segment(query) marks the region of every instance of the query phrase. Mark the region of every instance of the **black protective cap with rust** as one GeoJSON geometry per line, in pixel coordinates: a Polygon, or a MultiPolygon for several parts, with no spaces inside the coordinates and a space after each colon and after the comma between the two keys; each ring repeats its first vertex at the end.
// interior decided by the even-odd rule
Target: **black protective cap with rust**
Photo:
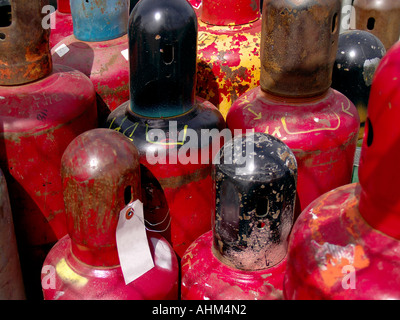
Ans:
{"type": "Polygon", "coordinates": [[[262,90],[275,95],[287,97],[310,97],[322,94],[330,88],[333,64],[335,60],[338,43],[339,25],[341,10],[341,1],[335,0],[265,0],[263,5],[261,47],[261,64],[260,85],[262,90]]]}
{"type": "Polygon", "coordinates": [[[42,9],[49,4],[49,0],[0,0],[0,85],[17,85],[24,84],[38,80],[50,74],[52,70],[52,63],[49,45],[50,25],[46,19],[46,13],[42,13],[42,9]]]}
{"type": "Polygon", "coordinates": [[[253,271],[269,268],[279,263],[286,256],[288,236],[292,227],[293,221],[296,192],[297,174],[297,162],[292,152],[285,144],[275,137],[262,133],[238,135],[224,145],[216,156],[215,163],[216,212],[213,228],[213,251],[215,256],[226,265],[242,270],[249,270],[253,271]]]}

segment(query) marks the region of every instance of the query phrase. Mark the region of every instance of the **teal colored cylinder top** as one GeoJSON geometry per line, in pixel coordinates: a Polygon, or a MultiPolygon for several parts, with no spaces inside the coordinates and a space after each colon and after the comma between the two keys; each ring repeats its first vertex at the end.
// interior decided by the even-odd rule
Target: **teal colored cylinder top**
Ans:
{"type": "Polygon", "coordinates": [[[129,14],[129,0],[70,0],[73,23],[73,31],[75,36],[78,40],[91,42],[111,40],[127,34],[129,14]]]}

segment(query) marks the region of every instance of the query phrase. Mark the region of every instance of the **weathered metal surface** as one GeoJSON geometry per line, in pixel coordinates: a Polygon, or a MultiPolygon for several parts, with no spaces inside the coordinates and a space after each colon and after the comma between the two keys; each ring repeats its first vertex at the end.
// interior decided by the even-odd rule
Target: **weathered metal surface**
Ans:
{"type": "Polygon", "coordinates": [[[24,300],[26,297],[22,276],[17,245],[14,228],[13,218],[9,198],[7,184],[2,171],[0,169],[0,250],[1,254],[0,265],[0,300],[24,300]]]}
{"type": "Polygon", "coordinates": [[[287,238],[292,227],[296,192],[297,166],[295,157],[289,148],[277,138],[261,133],[252,133],[245,136],[241,135],[235,136],[232,140],[225,144],[218,155],[220,159],[220,164],[216,164],[214,177],[216,193],[216,209],[213,226],[214,234],[213,251],[220,261],[236,269],[249,270],[257,270],[269,268],[277,264],[286,256],[287,238]],[[244,165],[240,160],[244,156],[244,165]]]}
{"type": "Polygon", "coordinates": [[[42,7],[46,4],[46,0],[38,1],[40,0],[26,2],[22,0],[15,0],[9,5],[1,5],[0,7],[2,18],[0,24],[0,85],[15,85],[28,83],[43,78],[51,72],[52,68],[51,56],[48,49],[49,45],[48,41],[51,30],[42,28],[42,19],[45,15],[41,13],[42,7]]]}
{"type": "Polygon", "coordinates": [[[218,155],[221,164],[215,164],[214,179],[216,194],[215,203],[216,209],[213,218],[213,230],[198,238],[188,249],[182,259],[182,299],[282,299],[283,278],[288,237],[293,223],[296,192],[297,164],[294,155],[286,145],[272,136],[260,133],[253,133],[246,135],[240,135],[225,144],[218,155]],[[241,157],[245,157],[244,164],[241,157]]]}
{"type": "Polygon", "coordinates": [[[145,218],[149,229],[159,231],[172,245],[177,254],[181,257],[187,248],[197,237],[211,229],[211,215],[213,211],[212,174],[211,162],[215,153],[208,141],[195,141],[191,139],[201,138],[201,130],[224,129],[225,123],[222,116],[214,106],[206,101],[198,100],[191,111],[183,115],[165,119],[153,119],[132,113],[128,102],[124,104],[112,112],[107,121],[107,126],[126,135],[138,147],[141,156],[140,161],[142,165],[142,192],[145,211],[145,218]],[[186,164],[179,162],[183,157],[176,157],[189,148],[196,148],[196,155],[188,155],[186,164]],[[148,134],[153,130],[159,130],[165,133],[167,139],[159,142],[157,138],[148,134]],[[205,154],[209,155],[207,162],[202,163],[200,157],[205,154]],[[185,132],[190,132],[190,138],[186,137],[185,132]],[[171,127],[170,121],[174,122],[175,128],[171,127]],[[193,147],[193,143],[198,143],[197,147],[193,147]]]}
{"type": "Polygon", "coordinates": [[[73,34],[73,24],[69,0],[57,0],[57,10],[51,14],[50,19],[53,24],[54,22],[54,28],[51,29],[50,38],[50,48],[53,48],[57,44],[63,39],[73,34]]]}
{"type": "Polygon", "coordinates": [[[197,46],[197,18],[193,9],[185,0],[174,0],[162,2],[151,0],[140,0],[132,11],[129,29],[130,69],[130,100],[113,111],[108,118],[107,127],[125,134],[138,148],[141,156],[143,197],[147,226],[160,232],[172,245],[180,258],[188,246],[199,236],[211,228],[212,196],[210,191],[212,187],[211,168],[212,152],[209,137],[203,142],[200,131],[214,129],[218,132],[225,127],[225,121],[213,104],[195,97],[196,54],[197,46]],[[202,153],[209,157],[205,163],[200,160],[202,153]],[[174,24],[167,23],[174,20],[174,24]]]}
{"type": "MultiPolygon", "coordinates": [[[[64,190],[64,196],[68,230],[68,234],[53,247],[46,258],[44,265],[47,269],[53,268],[54,278],[52,287],[45,284],[43,290],[45,299],[90,299],[124,300],[133,299],[178,299],[178,261],[171,247],[165,239],[151,232],[147,233],[148,241],[155,267],[126,286],[119,260],[116,239],[116,233],[120,212],[129,202],[141,199],[139,155],[135,146],[124,136],[114,131],[106,129],[93,129],[82,134],[71,142],[62,158],[61,172],[64,190]]],[[[48,275],[42,273],[42,280],[48,275]]]]}
{"type": "Polygon", "coordinates": [[[105,41],[121,37],[126,34],[129,15],[129,0],[75,0],[70,2],[71,8],[71,13],[73,17],[73,31],[76,38],[82,41],[93,41],[91,42],[105,41]]]}
{"type": "Polygon", "coordinates": [[[283,0],[269,0],[264,2],[262,18],[261,55],[261,74],[260,85],[263,90],[280,96],[303,97],[318,95],[326,91],[331,86],[332,67],[335,60],[338,43],[338,39],[341,10],[341,2],[336,0],[318,1],[312,0],[289,1],[283,0]]]}
{"type": "Polygon", "coordinates": [[[129,64],[123,53],[128,51],[128,41],[126,35],[122,37],[104,42],[86,42],[77,40],[73,34],[60,42],[52,48],[52,57],[54,63],[68,66],[80,71],[90,78],[96,90],[97,96],[97,106],[99,114],[99,122],[101,123],[105,120],[109,113],[121,104],[129,99],[129,64]],[[69,51],[64,54],[57,50],[64,45],[67,47],[69,51]]]}
{"type": "Polygon", "coordinates": [[[381,41],[375,36],[367,31],[357,30],[348,30],[339,35],[339,44],[333,70],[332,83],[332,87],[345,95],[356,107],[359,114],[361,127],[358,135],[358,139],[362,139],[364,132],[364,128],[367,115],[367,110],[371,86],[375,71],[386,51],[381,41]]]}
{"type": "Polygon", "coordinates": [[[354,157],[359,128],[359,117],[355,106],[344,95],[333,89],[329,89],[323,96],[306,99],[281,99],[263,92],[259,87],[245,94],[235,102],[227,116],[227,125],[231,130],[238,129],[253,129],[258,132],[264,132],[272,135],[280,139],[290,147],[296,156],[298,167],[298,182],[297,187],[298,193],[296,209],[296,218],[309,203],[322,194],[337,187],[351,182],[354,157]]]}
{"type": "Polygon", "coordinates": [[[63,151],[76,135],[97,126],[95,95],[92,83],[83,74],[66,67],[55,66],[53,71],[48,77],[27,85],[0,87],[0,117],[2,125],[1,130],[0,159],[2,168],[9,184],[11,206],[15,217],[16,234],[19,245],[21,262],[26,284],[27,295],[30,297],[40,286],[38,275],[46,254],[55,241],[66,234],[64,210],[60,172],[60,162],[63,151]]]}
{"type": "Polygon", "coordinates": [[[285,281],[285,298],[292,299],[396,300],[400,299],[399,287],[400,281],[399,271],[400,264],[398,253],[400,249],[400,208],[398,197],[400,190],[397,183],[399,176],[398,170],[390,170],[398,165],[400,132],[398,125],[400,117],[400,42],[388,52],[377,69],[371,90],[366,130],[363,141],[359,170],[360,182],[340,187],[319,197],[299,217],[291,233],[285,281]]]}
{"type": "MultiPolygon", "coordinates": [[[[116,233],[120,212],[130,201],[141,200],[139,155],[135,146],[124,136],[114,131],[106,129],[95,129],[86,132],[74,139],[65,151],[61,161],[61,173],[64,190],[65,209],[67,220],[68,234],[59,241],[48,254],[43,265],[46,269],[53,270],[54,278],[44,281],[43,291],[45,300],[76,300],[87,299],[91,300],[172,299],[178,299],[178,262],[174,252],[166,240],[154,233],[148,231],[147,236],[155,267],[126,286],[119,259],[116,238],[116,233]],[[47,285],[53,280],[53,286],[47,285]]],[[[42,272],[42,279],[48,276],[42,272]]]]}
{"type": "Polygon", "coordinates": [[[213,239],[212,230],[201,236],[194,242],[188,248],[182,259],[181,265],[182,271],[182,283],[181,296],[182,300],[283,300],[283,283],[286,264],[286,258],[272,268],[251,272],[232,268],[222,263],[215,256],[210,249],[213,244],[213,239]],[[189,269],[191,273],[190,276],[186,275],[189,269]]]}
{"type": "MultiPolygon", "coordinates": [[[[95,87],[97,95],[97,102],[99,117],[99,124],[103,123],[111,111],[129,99],[129,72],[128,51],[127,24],[128,11],[127,0],[115,3],[118,13],[117,17],[113,17],[115,8],[107,5],[107,1],[93,1],[89,4],[85,3],[86,11],[91,10],[91,14],[83,15],[80,19],[80,24],[78,28],[83,36],[77,36],[77,28],[74,24],[74,34],[65,38],[52,48],[52,57],[54,63],[69,66],[80,71],[89,77],[92,81],[95,87]],[[113,27],[115,32],[109,32],[100,27],[90,29],[95,25],[102,21],[106,18],[108,27],[113,27]],[[121,15],[126,15],[125,19],[116,19],[121,15]],[[92,26],[87,29],[86,26],[92,26]],[[105,38],[105,40],[98,40],[105,38]]],[[[82,11],[77,4],[86,1],[75,1],[78,3],[73,5],[71,9],[73,18],[82,11]]]]}
{"type": "Polygon", "coordinates": [[[355,0],[353,3],[355,14],[355,29],[364,30],[370,32],[379,38],[382,42],[388,51],[400,38],[400,2],[396,0],[355,0]]]}
{"type": "Polygon", "coordinates": [[[282,140],[294,151],[298,164],[298,193],[296,211],[296,217],[313,200],[325,192],[351,181],[354,155],[359,127],[359,116],[353,103],[341,93],[329,87],[338,44],[338,31],[337,22],[340,16],[340,1],[312,1],[304,0],[293,2],[277,0],[264,2],[262,21],[263,26],[262,33],[260,86],[245,93],[233,104],[227,115],[227,126],[231,129],[252,129],[270,134],[282,140]]]}
{"type": "Polygon", "coordinates": [[[201,14],[199,18],[198,48],[197,81],[196,94],[216,105],[224,117],[235,100],[246,91],[259,85],[260,69],[260,47],[261,23],[259,7],[254,1],[225,1],[203,1],[201,14]]]}

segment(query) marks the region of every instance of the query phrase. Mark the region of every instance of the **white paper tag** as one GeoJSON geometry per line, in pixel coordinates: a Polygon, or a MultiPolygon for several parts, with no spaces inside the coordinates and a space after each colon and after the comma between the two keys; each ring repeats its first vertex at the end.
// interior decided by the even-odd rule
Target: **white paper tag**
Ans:
{"type": "Polygon", "coordinates": [[[154,264],[148,243],[143,214],[143,203],[139,200],[130,203],[123,209],[120,212],[116,233],[117,248],[121,267],[125,282],[126,285],[138,278],[154,267],[154,264]]]}
{"type": "Polygon", "coordinates": [[[129,51],[130,50],[126,49],[122,51],[121,52],[121,53],[128,62],[129,60],[129,51]]]}
{"type": "Polygon", "coordinates": [[[64,44],[61,44],[60,46],[55,49],[55,53],[57,53],[60,58],[64,56],[65,54],[69,52],[69,48],[64,44]]]}

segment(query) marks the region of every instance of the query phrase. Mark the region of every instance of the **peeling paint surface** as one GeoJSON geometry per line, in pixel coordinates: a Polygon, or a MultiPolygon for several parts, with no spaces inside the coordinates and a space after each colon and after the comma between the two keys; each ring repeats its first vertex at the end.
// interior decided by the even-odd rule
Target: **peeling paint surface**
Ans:
{"type": "Polygon", "coordinates": [[[197,95],[213,103],[220,111],[224,117],[233,103],[240,96],[247,91],[259,85],[260,71],[260,51],[261,21],[259,20],[249,24],[238,26],[214,26],[205,24],[199,20],[198,44],[197,85],[196,91],[197,95]]]}
{"type": "Polygon", "coordinates": [[[400,247],[399,241],[374,229],[365,222],[358,209],[361,188],[359,184],[355,183],[340,187],[325,194],[311,204],[298,219],[291,234],[285,279],[285,299],[296,299],[369,300],[396,299],[400,298],[397,284],[400,280],[398,254],[400,247]],[[349,277],[352,277],[353,287],[346,286],[349,277]],[[347,270],[352,270],[351,275],[347,270]],[[314,220],[314,215],[318,217],[314,220]]]}

